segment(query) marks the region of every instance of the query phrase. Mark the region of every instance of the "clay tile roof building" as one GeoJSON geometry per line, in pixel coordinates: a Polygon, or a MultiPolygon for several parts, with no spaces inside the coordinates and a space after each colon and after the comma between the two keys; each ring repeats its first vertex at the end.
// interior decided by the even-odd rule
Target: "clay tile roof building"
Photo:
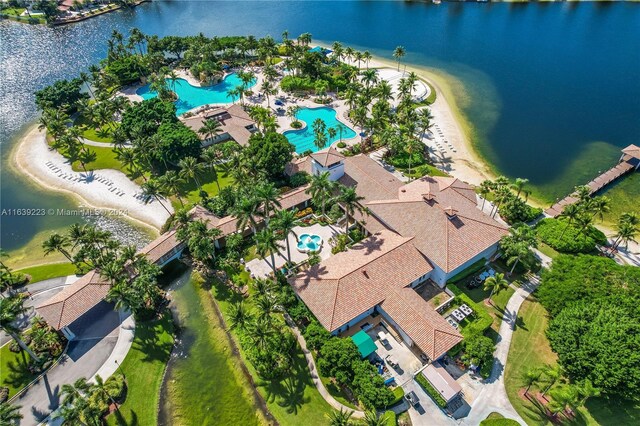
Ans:
{"type": "Polygon", "coordinates": [[[637,146],[633,144],[631,144],[622,150],[623,153],[637,159],[640,159],[640,147],[637,146]]]}
{"type": "Polygon", "coordinates": [[[205,146],[231,139],[235,140],[239,144],[243,146],[247,145],[250,137],[257,129],[254,122],[240,105],[232,105],[228,107],[218,107],[193,116],[182,119],[183,123],[196,132],[205,146]],[[210,138],[206,135],[199,133],[200,129],[208,119],[217,119],[220,123],[220,133],[212,138],[210,138]]]}
{"type": "Polygon", "coordinates": [[[100,302],[107,294],[110,287],[110,283],[98,273],[95,270],[88,273],[67,287],[45,302],[36,307],[39,315],[50,325],[56,329],[61,329],[72,323],[100,302]]]}
{"type": "Polygon", "coordinates": [[[385,229],[355,245],[347,251],[335,255],[290,279],[290,283],[296,293],[312,311],[321,324],[331,332],[340,331],[346,325],[378,308],[383,310],[399,326],[403,329],[427,356],[434,360],[462,340],[461,335],[452,327],[426,302],[409,286],[422,282],[433,269],[429,262],[413,245],[413,238],[406,238],[385,229]]]}
{"type": "Polygon", "coordinates": [[[317,162],[324,167],[329,167],[345,159],[345,156],[340,153],[334,148],[330,148],[311,154],[311,158],[317,162]]]}
{"type": "Polygon", "coordinates": [[[140,250],[139,253],[144,254],[150,262],[154,263],[165,264],[163,260],[174,255],[177,251],[181,251],[184,247],[183,243],[179,242],[175,230],[171,230],[163,234],[159,237],[140,250]]]}
{"type": "Polygon", "coordinates": [[[380,199],[396,197],[399,189],[403,186],[403,182],[390,173],[376,162],[367,156],[361,154],[355,156],[344,158],[344,166],[345,173],[338,181],[344,185],[350,187],[356,187],[358,194],[366,198],[363,202],[380,199]]]}

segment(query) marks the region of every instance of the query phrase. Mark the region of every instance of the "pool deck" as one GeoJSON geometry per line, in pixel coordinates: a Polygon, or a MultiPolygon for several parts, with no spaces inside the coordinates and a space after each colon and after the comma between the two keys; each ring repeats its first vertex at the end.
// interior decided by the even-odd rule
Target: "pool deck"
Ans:
{"type": "MultiPolygon", "coordinates": [[[[323,240],[322,248],[319,253],[320,257],[324,260],[331,256],[331,246],[328,241],[342,231],[338,228],[332,225],[324,226],[318,224],[305,227],[296,227],[292,230],[296,235],[309,234],[319,235],[323,240]]],[[[265,277],[272,273],[272,269],[270,255],[265,259],[254,259],[248,262],[246,266],[253,276],[258,277],[265,277]]],[[[289,242],[291,250],[291,255],[293,263],[299,263],[308,258],[307,253],[302,253],[297,250],[297,238],[292,234],[289,235],[289,242]]],[[[281,251],[281,255],[276,254],[275,258],[276,268],[282,267],[286,262],[286,244],[281,241],[285,248],[281,251]]]]}

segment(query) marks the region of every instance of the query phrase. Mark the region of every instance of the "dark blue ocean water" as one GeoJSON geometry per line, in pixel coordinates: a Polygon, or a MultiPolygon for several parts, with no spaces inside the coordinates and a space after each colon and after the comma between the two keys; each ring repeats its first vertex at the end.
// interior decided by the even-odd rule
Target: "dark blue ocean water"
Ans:
{"type": "MultiPolygon", "coordinates": [[[[277,40],[285,28],[292,36],[306,31],[323,42],[337,40],[388,58],[397,44],[407,48],[406,62],[441,69],[464,85],[454,85],[454,93],[465,114],[476,130],[474,140],[482,154],[502,173],[529,178],[542,198],[553,199],[616,160],[620,148],[640,140],[640,3],[501,4],[445,3],[438,5],[405,2],[363,1],[259,1],[156,1],[131,11],[118,12],[62,28],[33,27],[8,21],[0,22],[0,101],[2,153],[1,206],[8,207],[72,206],[72,200],[34,189],[7,169],[8,148],[22,127],[36,118],[32,92],[60,78],[72,77],[105,55],[105,42],[114,28],[126,33],[132,26],[155,35],[182,34],[230,35],[235,34],[273,35],[277,40]]],[[[15,248],[28,240],[38,231],[65,224],[69,219],[2,217],[2,247],[15,248]]]]}

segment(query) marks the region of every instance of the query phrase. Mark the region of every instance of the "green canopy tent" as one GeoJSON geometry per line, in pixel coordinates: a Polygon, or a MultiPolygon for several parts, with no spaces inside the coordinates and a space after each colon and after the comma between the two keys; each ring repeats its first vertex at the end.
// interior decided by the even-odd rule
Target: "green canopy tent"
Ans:
{"type": "Polygon", "coordinates": [[[363,330],[350,337],[357,347],[360,353],[362,358],[366,358],[368,356],[372,353],[376,351],[377,347],[371,337],[363,330]]]}

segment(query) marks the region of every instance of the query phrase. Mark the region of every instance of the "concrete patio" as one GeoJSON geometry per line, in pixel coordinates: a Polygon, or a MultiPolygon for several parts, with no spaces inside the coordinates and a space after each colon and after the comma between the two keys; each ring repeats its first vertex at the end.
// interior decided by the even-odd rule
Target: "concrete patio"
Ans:
{"type": "MultiPolygon", "coordinates": [[[[307,227],[303,227],[299,226],[294,228],[292,233],[288,236],[291,253],[292,262],[296,263],[300,263],[308,258],[308,254],[298,251],[297,246],[298,241],[297,236],[304,234],[313,234],[318,235],[324,240],[321,249],[318,253],[323,260],[331,256],[331,246],[328,241],[342,231],[334,225],[325,225],[315,224],[307,227]]],[[[254,277],[267,277],[272,271],[271,259],[269,255],[264,259],[254,259],[247,263],[246,268],[254,277]]],[[[287,253],[285,240],[281,242],[284,247],[281,253],[275,255],[275,264],[276,268],[282,267],[287,261],[287,253]]]]}

